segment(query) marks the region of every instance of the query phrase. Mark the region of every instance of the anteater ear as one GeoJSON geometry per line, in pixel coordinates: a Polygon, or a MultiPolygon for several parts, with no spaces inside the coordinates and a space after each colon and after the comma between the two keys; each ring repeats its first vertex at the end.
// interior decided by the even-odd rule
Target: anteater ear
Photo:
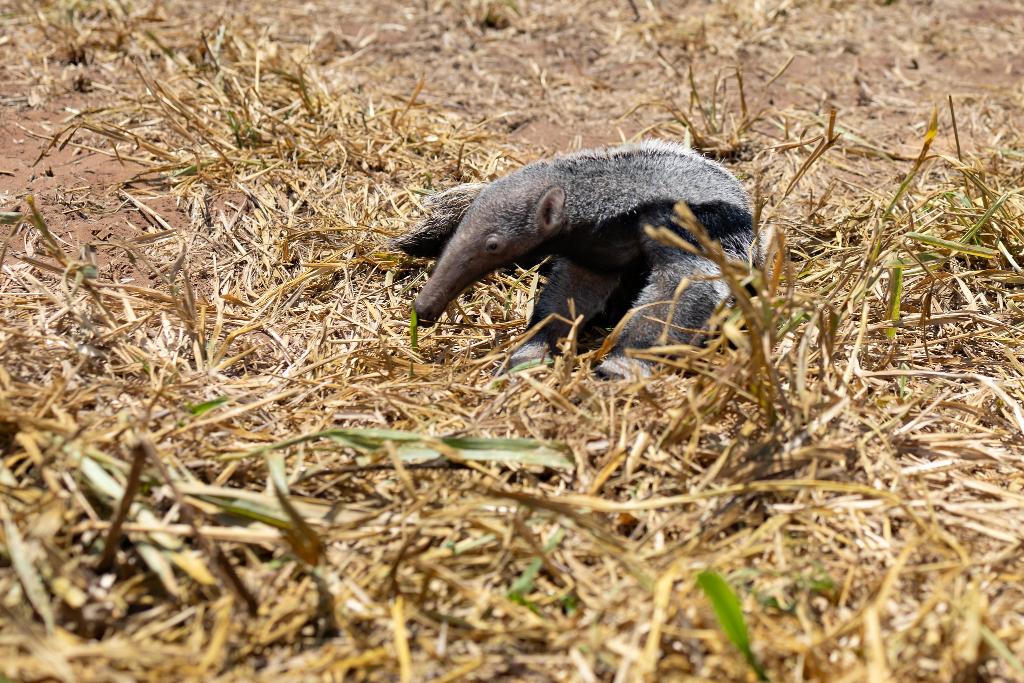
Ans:
{"type": "Polygon", "coordinates": [[[400,250],[412,256],[427,257],[438,257],[455,232],[469,207],[487,185],[482,183],[472,183],[457,186],[427,198],[424,203],[426,213],[412,228],[409,232],[394,239],[390,243],[391,248],[400,250]]]}
{"type": "Polygon", "coordinates": [[[563,189],[555,185],[545,193],[538,204],[537,213],[537,222],[542,231],[546,233],[553,233],[560,229],[565,220],[564,211],[566,195],[563,189]]]}

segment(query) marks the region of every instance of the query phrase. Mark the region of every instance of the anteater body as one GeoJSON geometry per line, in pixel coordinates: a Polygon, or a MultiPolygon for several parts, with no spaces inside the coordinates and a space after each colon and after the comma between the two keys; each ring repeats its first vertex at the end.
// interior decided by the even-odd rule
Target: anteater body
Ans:
{"type": "Polygon", "coordinates": [[[461,185],[430,198],[427,216],[413,230],[395,241],[397,247],[417,256],[437,256],[436,268],[413,304],[421,321],[434,321],[463,289],[491,271],[517,263],[534,263],[546,256],[553,256],[547,283],[535,303],[530,327],[557,315],[511,356],[511,366],[549,354],[569,331],[569,325],[556,319],[577,315],[589,323],[627,290],[636,312],[626,324],[615,348],[597,369],[600,375],[619,377],[648,371],[645,364],[625,356],[628,348],[647,348],[659,343],[699,343],[712,311],[729,295],[717,266],[708,259],[656,241],[647,234],[645,226],[668,226],[692,241],[675,219],[675,205],[683,201],[726,254],[738,260],[749,260],[755,241],[748,195],[740,183],[726,168],[676,143],[652,140],[617,147],[583,151],[532,163],[490,184],[461,185]],[[689,283],[680,294],[677,290],[684,279],[689,283]]]}

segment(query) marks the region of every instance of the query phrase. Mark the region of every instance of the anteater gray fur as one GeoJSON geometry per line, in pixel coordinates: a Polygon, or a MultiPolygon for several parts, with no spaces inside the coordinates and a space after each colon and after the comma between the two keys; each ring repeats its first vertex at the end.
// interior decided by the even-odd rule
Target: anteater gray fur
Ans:
{"type": "MultiPolygon", "coordinates": [[[[623,377],[648,371],[646,364],[626,357],[624,350],[668,343],[699,343],[711,313],[729,294],[715,263],[650,239],[643,230],[646,225],[669,226],[693,240],[673,219],[675,204],[685,202],[713,239],[718,240],[727,254],[739,260],[748,260],[755,241],[748,197],[740,182],[722,166],[677,143],[649,140],[641,143],[575,153],[531,164],[488,185],[462,185],[429,198],[427,216],[410,233],[394,241],[395,246],[415,256],[438,256],[436,268],[413,305],[421,321],[436,321],[453,298],[473,282],[496,269],[518,263],[535,263],[546,255],[554,256],[547,283],[537,299],[529,325],[533,327],[554,313],[568,319],[571,309],[587,323],[608,309],[610,302],[626,293],[637,312],[628,320],[616,347],[597,369],[602,376],[623,377]],[[680,295],[675,292],[685,278],[690,282],[680,295]]],[[[570,329],[564,322],[550,322],[509,359],[512,366],[549,354],[570,329]]],[[[762,249],[753,258],[759,266],[762,249]]]]}

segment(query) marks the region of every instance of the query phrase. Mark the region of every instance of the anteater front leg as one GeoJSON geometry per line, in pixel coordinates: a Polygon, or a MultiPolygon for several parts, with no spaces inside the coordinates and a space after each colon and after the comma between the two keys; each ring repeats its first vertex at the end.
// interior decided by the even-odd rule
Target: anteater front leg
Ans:
{"type": "Polygon", "coordinates": [[[571,329],[572,316],[582,316],[584,325],[603,310],[608,300],[620,283],[620,276],[615,273],[601,273],[582,267],[564,258],[555,258],[546,284],[537,299],[528,327],[532,329],[553,314],[555,318],[547,321],[530,340],[514,352],[510,359],[509,368],[529,361],[542,359],[556,350],[558,341],[568,335],[571,329]]]}
{"type": "Polygon", "coordinates": [[[716,307],[729,296],[728,286],[720,279],[720,269],[708,259],[677,250],[660,249],[655,253],[648,281],[634,303],[632,316],[625,326],[615,347],[595,371],[606,378],[623,378],[650,373],[649,363],[626,357],[625,349],[644,349],[660,345],[688,344],[699,345],[704,342],[707,324],[716,307]],[[677,290],[685,278],[689,284],[677,295],[677,290]]]}

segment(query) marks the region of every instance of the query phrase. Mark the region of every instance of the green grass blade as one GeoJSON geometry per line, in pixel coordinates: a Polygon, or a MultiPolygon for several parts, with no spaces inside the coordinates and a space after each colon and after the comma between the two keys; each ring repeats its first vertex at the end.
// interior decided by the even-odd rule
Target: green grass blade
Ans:
{"type": "Polygon", "coordinates": [[[549,358],[542,358],[540,359],[536,359],[525,361],[512,367],[507,372],[511,374],[543,365],[553,365],[553,361],[549,358]]]}
{"type": "MultiPolygon", "coordinates": [[[[509,599],[530,608],[539,613],[535,605],[525,597],[534,590],[536,580],[544,563],[540,557],[535,557],[529,563],[522,573],[510,586],[507,595],[509,599]]],[[[559,526],[551,535],[543,547],[543,554],[548,554],[560,544],[566,532],[559,526]]]]}
{"type": "MultiPolygon", "coordinates": [[[[887,313],[888,319],[894,323],[898,321],[900,317],[900,310],[903,291],[903,267],[893,267],[891,273],[888,308],[887,313]]],[[[896,338],[897,329],[894,325],[886,328],[886,337],[891,340],[896,338]]]]}
{"type": "Polygon", "coordinates": [[[715,571],[707,570],[698,574],[697,581],[699,586],[711,602],[720,626],[727,637],[743,654],[748,664],[761,682],[768,680],[764,670],[751,649],[748,632],[738,597],[726,580],[715,571]]]}
{"type": "Polygon", "coordinates": [[[925,136],[920,154],[913,167],[903,180],[885,211],[883,215],[883,219],[889,219],[899,200],[906,191],[926,159],[928,152],[933,141],[937,134],[937,109],[934,107],[925,136]]]}
{"type": "Polygon", "coordinates": [[[418,316],[416,311],[412,308],[410,319],[409,334],[411,347],[414,351],[418,351],[418,316]]]}
{"type": "Polygon", "coordinates": [[[543,564],[541,558],[533,558],[518,578],[512,584],[509,589],[508,593],[509,597],[516,596],[522,597],[532,591],[537,577],[543,564]]]}
{"type": "Polygon", "coordinates": [[[31,555],[6,505],[0,502],[0,519],[4,533],[6,549],[15,573],[22,585],[23,593],[44,623],[47,633],[53,634],[56,622],[49,597],[41,577],[30,559],[31,555]]]}
{"type": "Polygon", "coordinates": [[[1024,677],[1024,664],[995,633],[982,624],[981,629],[981,634],[984,639],[995,652],[1008,663],[1011,668],[1012,668],[1024,677]]]}
{"type": "Polygon", "coordinates": [[[997,198],[988,208],[982,217],[961,237],[960,241],[965,243],[974,241],[983,226],[989,223],[995,212],[1008,200],[1010,196],[1017,193],[1017,191],[1004,193],[997,198]]]}
{"type": "Polygon", "coordinates": [[[970,244],[949,240],[926,234],[914,232],[909,232],[904,235],[909,239],[928,245],[983,258],[993,259],[998,257],[999,253],[996,249],[993,249],[979,245],[970,244]]]}
{"type": "Polygon", "coordinates": [[[287,517],[278,510],[252,501],[215,496],[199,495],[198,498],[218,507],[224,512],[248,520],[258,522],[280,529],[287,529],[289,522],[287,517]]]}
{"type": "Polygon", "coordinates": [[[522,438],[442,437],[431,437],[398,430],[349,428],[326,430],[296,437],[258,448],[243,454],[228,456],[228,459],[262,456],[270,452],[321,439],[330,439],[364,454],[372,453],[384,447],[387,442],[394,443],[403,462],[420,462],[444,456],[444,447],[456,450],[460,458],[470,461],[487,461],[539,465],[555,469],[571,469],[574,465],[564,445],[522,438]]]}
{"type": "Polygon", "coordinates": [[[208,401],[202,402],[196,404],[186,403],[185,407],[194,417],[199,417],[225,403],[229,400],[226,396],[222,396],[208,401]]]}
{"type": "Polygon", "coordinates": [[[288,523],[282,527],[285,537],[295,554],[310,565],[316,566],[322,557],[323,549],[323,544],[319,536],[292,504],[288,497],[289,490],[283,454],[276,452],[271,452],[267,454],[266,461],[271,482],[278,503],[288,519],[288,523]]]}

